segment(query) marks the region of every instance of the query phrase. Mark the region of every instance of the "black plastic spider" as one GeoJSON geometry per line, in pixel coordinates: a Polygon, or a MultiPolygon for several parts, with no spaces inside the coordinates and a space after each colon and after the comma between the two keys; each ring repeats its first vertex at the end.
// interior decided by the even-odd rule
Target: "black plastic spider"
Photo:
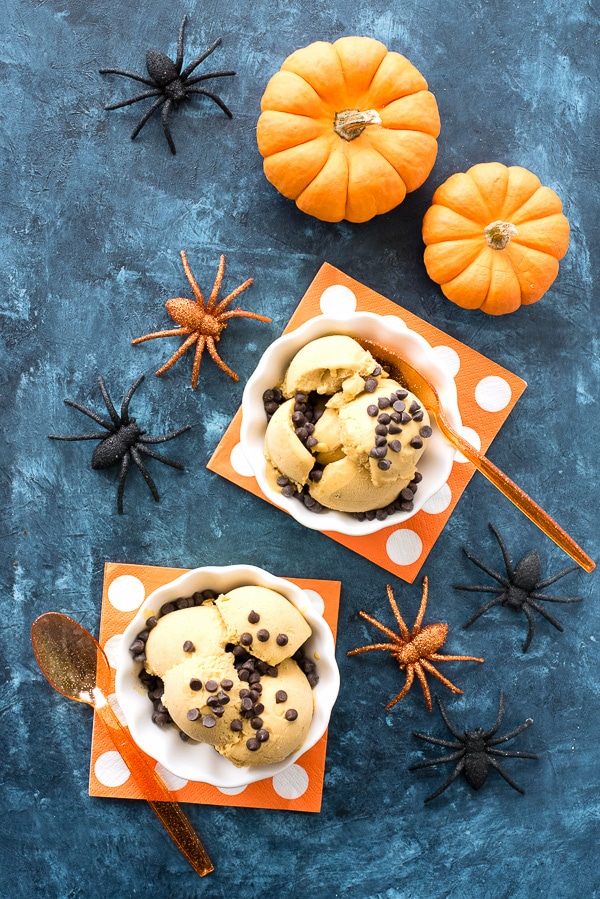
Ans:
{"type": "Polygon", "coordinates": [[[482,615],[493,606],[502,605],[524,613],[529,623],[528,633],[523,648],[523,652],[527,651],[533,637],[535,628],[532,609],[538,612],[558,630],[563,631],[562,625],[540,605],[538,601],[544,601],[569,604],[582,601],[582,597],[563,597],[551,596],[538,592],[575,570],[579,567],[574,565],[541,582],[541,564],[538,552],[534,550],[527,552],[514,567],[505,543],[497,529],[490,523],[489,528],[498,541],[502,552],[506,569],[506,577],[488,567],[476,558],[466,548],[464,551],[467,557],[482,570],[499,582],[500,587],[475,585],[454,585],[455,589],[473,592],[481,592],[498,594],[496,598],[480,607],[463,627],[468,628],[482,615]]]}
{"type": "Polygon", "coordinates": [[[130,388],[123,401],[119,415],[114,406],[101,376],[98,377],[101,392],[111,420],[106,419],[76,402],[69,399],[63,400],[66,404],[80,411],[111,433],[109,437],[101,433],[66,435],[48,435],[50,439],[71,441],[99,439],[101,441],[94,450],[91,462],[92,468],[96,470],[109,468],[120,463],[120,472],[117,499],[118,513],[123,515],[123,497],[125,482],[131,459],[135,464],[143,476],[155,500],[159,502],[159,495],[155,484],[140,455],[142,453],[174,468],[184,471],[183,465],[150,449],[147,445],[166,442],[189,430],[189,425],[159,437],[144,437],[146,431],[139,427],[135,418],[129,418],[128,407],[134,393],[145,378],[142,374],[130,388]]]}
{"type": "Polygon", "coordinates": [[[179,30],[176,61],[172,60],[159,50],[149,50],[146,55],[146,66],[150,79],[126,70],[110,68],[101,69],[99,74],[115,74],[127,77],[147,85],[151,88],[131,98],[105,107],[106,110],[115,110],[148,98],[157,97],[141,118],[131,135],[134,140],[152,115],[164,104],[162,112],[162,126],[172,154],[177,154],[171,134],[168,119],[173,106],[177,107],[182,101],[190,99],[190,94],[201,94],[210,98],[232,119],[232,113],[219,96],[198,86],[199,82],[212,78],[236,75],[234,71],[213,72],[189,77],[192,73],[221,43],[221,38],[217,39],[207,50],[195,58],[182,71],[184,31],[188,16],[184,16],[179,30]]]}
{"type": "Polygon", "coordinates": [[[456,766],[449,778],[436,790],[424,800],[426,803],[434,799],[447,789],[462,772],[472,789],[478,790],[482,787],[488,776],[490,766],[494,768],[513,789],[524,795],[525,791],[515,783],[502,767],[495,757],[537,759],[537,755],[526,752],[514,752],[496,749],[497,745],[511,740],[530,726],[534,722],[530,718],[506,735],[492,739],[500,727],[504,714],[504,695],[501,691],[497,718],[493,727],[486,731],[481,728],[461,732],[452,724],[440,699],[436,697],[442,717],[448,729],[457,742],[447,740],[416,732],[414,736],[428,743],[457,750],[451,754],[420,762],[410,766],[408,770],[412,771],[445,763],[456,761],[456,766]]]}

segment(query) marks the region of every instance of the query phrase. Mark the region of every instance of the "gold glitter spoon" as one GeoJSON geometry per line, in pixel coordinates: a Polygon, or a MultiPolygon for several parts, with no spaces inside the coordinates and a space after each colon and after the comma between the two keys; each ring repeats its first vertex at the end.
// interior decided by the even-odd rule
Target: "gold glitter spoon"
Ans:
{"type": "Polygon", "coordinates": [[[107,699],[111,681],[110,665],[104,652],[93,636],[79,624],[61,613],[49,612],[37,618],[32,625],[31,635],[34,652],[42,672],[51,685],[66,697],[92,706],[100,722],[129,769],[139,789],[177,846],[197,873],[201,876],[211,873],[214,868],[202,844],[182,810],[143,753],[134,742],[126,728],[120,722],[107,699]]]}
{"type": "Polygon", "coordinates": [[[388,367],[392,376],[417,396],[429,412],[434,414],[439,429],[449,443],[455,447],[496,487],[535,524],[585,570],[590,573],[595,567],[595,563],[584,551],[560,526],[557,522],[517,485],[482,453],[457,433],[446,418],[440,398],[434,385],[420,372],[398,354],[388,347],[358,338],[361,345],[370,351],[377,360],[388,367]]]}

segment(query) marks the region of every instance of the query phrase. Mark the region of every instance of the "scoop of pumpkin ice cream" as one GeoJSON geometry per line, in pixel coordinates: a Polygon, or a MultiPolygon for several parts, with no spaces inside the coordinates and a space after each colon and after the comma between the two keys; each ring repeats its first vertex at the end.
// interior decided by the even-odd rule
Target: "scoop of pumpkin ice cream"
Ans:
{"type": "Polygon", "coordinates": [[[162,701],[176,725],[191,738],[197,741],[216,745],[231,741],[234,735],[231,729],[231,722],[239,716],[240,704],[239,692],[241,685],[231,655],[225,653],[218,655],[206,655],[188,659],[168,669],[164,674],[164,690],[162,701]]]}
{"type": "Polygon", "coordinates": [[[227,642],[242,645],[254,656],[272,666],[277,665],[294,654],[311,635],[312,631],[306,620],[293,604],[276,591],[260,586],[242,586],[218,597],[216,607],[224,622],[227,642]]]}
{"type": "Polygon", "coordinates": [[[213,603],[179,610],[160,617],[156,626],[150,631],[146,645],[146,670],[162,678],[165,672],[187,659],[214,655],[220,646],[224,649],[226,641],[225,627],[221,616],[213,603]]]}
{"type": "Polygon", "coordinates": [[[300,748],[306,739],[313,715],[313,695],[311,687],[305,675],[294,660],[287,658],[279,664],[277,677],[262,677],[259,713],[250,718],[242,718],[242,731],[233,737],[230,742],[214,747],[237,766],[269,764],[281,761],[300,748]]]}
{"type": "Polygon", "coordinates": [[[369,352],[361,347],[359,343],[349,336],[341,335],[329,335],[311,341],[301,348],[291,361],[284,378],[282,392],[285,397],[291,397],[298,392],[307,394],[313,391],[320,394],[333,394],[343,389],[344,382],[351,380],[347,388],[350,392],[364,389],[364,381],[377,367],[377,363],[369,352]]]}

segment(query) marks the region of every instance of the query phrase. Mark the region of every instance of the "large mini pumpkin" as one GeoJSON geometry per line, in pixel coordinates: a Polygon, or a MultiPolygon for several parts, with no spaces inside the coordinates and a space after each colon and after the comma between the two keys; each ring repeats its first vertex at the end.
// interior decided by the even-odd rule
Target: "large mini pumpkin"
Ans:
{"type": "Polygon", "coordinates": [[[539,178],[525,168],[493,162],[475,165],[465,173],[454,174],[436,190],[423,222],[423,238],[426,245],[425,263],[429,276],[440,285],[446,297],[463,308],[478,309],[495,316],[514,311],[523,304],[531,304],[540,299],[557,277],[560,261],[566,253],[569,241],[569,222],[562,213],[562,202],[550,188],[541,185],[539,178]]]}
{"type": "Polygon", "coordinates": [[[424,77],[403,55],[389,51],[380,41],[366,37],[344,37],[332,44],[320,41],[292,53],[269,82],[262,98],[257,130],[258,147],[264,158],[264,171],[267,178],[284,196],[295,201],[301,210],[324,221],[364,222],[397,206],[408,193],[423,184],[434,164],[440,127],[437,105],[424,77]]]}

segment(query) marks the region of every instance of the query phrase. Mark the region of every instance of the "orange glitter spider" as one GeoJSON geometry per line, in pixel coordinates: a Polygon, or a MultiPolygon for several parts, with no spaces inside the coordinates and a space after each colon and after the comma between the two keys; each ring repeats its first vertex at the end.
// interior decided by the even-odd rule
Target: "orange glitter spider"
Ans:
{"type": "Polygon", "coordinates": [[[431,624],[421,628],[428,600],[428,579],[424,576],[421,604],[411,633],[404,621],[395,600],[391,586],[387,584],[387,590],[389,602],[400,630],[400,637],[376,619],[363,611],[358,612],[364,619],[387,635],[394,642],[372,644],[349,651],[347,655],[351,656],[374,650],[390,651],[402,670],[406,672],[406,680],[402,689],[386,706],[387,711],[403,699],[410,689],[416,674],[421,685],[428,711],[432,712],[432,700],[425,672],[429,672],[453,692],[459,694],[464,693],[437,670],[431,662],[450,661],[471,661],[483,663],[484,659],[470,656],[458,655],[443,655],[438,652],[445,642],[448,634],[448,625],[444,623],[431,624]]]}
{"type": "Polygon", "coordinates": [[[240,377],[229,368],[219,355],[215,346],[230,319],[238,317],[252,318],[264,322],[270,322],[271,318],[237,308],[225,312],[227,306],[248,287],[253,283],[253,279],[248,279],[221,301],[217,302],[222,283],[225,266],[225,256],[221,255],[217,274],[210,296],[206,301],[191,271],[185,251],[181,250],[181,255],[184,271],[194,294],[195,300],[183,298],[171,298],[166,303],[166,309],[170,317],[178,324],[177,328],[158,331],[136,338],[130,342],[134,345],[157,338],[188,335],[179,348],[167,362],[155,372],[158,377],[174,365],[187,351],[192,345],[196,344],[191,381],[193,389],[197,387],[203,351],[206,347],[213,361],[236,382],[240,377]]]}

